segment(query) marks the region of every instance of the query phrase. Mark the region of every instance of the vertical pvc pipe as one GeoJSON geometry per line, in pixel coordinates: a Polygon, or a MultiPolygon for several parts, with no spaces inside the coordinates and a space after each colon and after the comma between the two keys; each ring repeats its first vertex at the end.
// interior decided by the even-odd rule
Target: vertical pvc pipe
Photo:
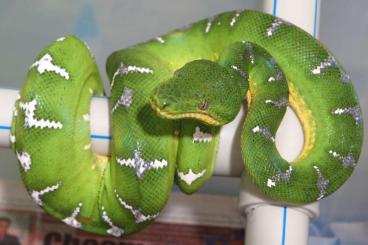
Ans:
{"type": "MultiPolygon", "coordinates": [[[[259,245],[292,245],[296,244],[301,245],[308,245],[308,233],[310,220],[319,216],[319,204],[317,203],[301,206],[289,206],[274,202],[265,197],[243,174],[241,184],[241,188],[239,198],[239,206],[246,217],[245,240],[245,244],[250,245],[256,244],[259,245]]],[[[300,27],[316,37],[318,32],[319,14],[319,0],[264,0],[264,11],[284,19],[300,27]]],[[[298,119],[292,110],[288,108],[285,116],[276,135],[276,145],[280,153],[286,160],[291,161],[295,159],[299,154],[303,146],[303,131],[298,119]]]]}
{"type": "Polygon", "coordinates": [[[110,121],[111,120],[109,106],[109,98],[105,97],[96,97],[92,99],[90,107],[90,120],[91,138],[92,150],[96,153],[102,155],[110,155],[110,142],[112,138],[111,134],[110,121]]]}

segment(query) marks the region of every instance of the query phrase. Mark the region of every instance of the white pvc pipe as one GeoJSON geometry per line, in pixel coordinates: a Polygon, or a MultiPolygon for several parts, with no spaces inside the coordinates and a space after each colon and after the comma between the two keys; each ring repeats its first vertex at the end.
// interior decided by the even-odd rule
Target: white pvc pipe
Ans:
{"type": "Polygon", "coordinates": [[[18,91],[16,90],[4,89],[0,89],[0,147],[10,147],[10,135],[11,121],[12,119],[15,102],[16,99],[18,95],[18,91]]]}
{"type": "MultiPolygon", "coordinates": [[[[216,162],[215,175],[222,176],[240,176],[243,169],[242,159],[240,153],[240,134],[241,124],[244,114],[243,109],[232,123],[225,125],[221,131],[220,145],[218,155],[216,162]]],[[[90,110],[90,121],[92,149],[96,153],[104,155],[110,155],[110,141],[111,137],[110,128],[110,120],[109,99],[106,97],[96,97],[92,99],[90,110]]],[[[10,130],[13,111],[15,102],[18,95],[18,90],[0,89],[0,147],[10,147],[10,130]]]]}
{"type": "MultiPolygon", "coordinates": [[[[92,148],[94,152],[104,155],[110,154],[110,137],[111,139],[110,128],[109,99],[105,97],[97,97],[92,99],[90,110],[91,134],[92,148]]],[[[11,122],[13,114],[15,102],[18,96],[19,91],[8,89],[0,89],[0,147],[10,147],[10,134],[11,122]]]]}
{"type": "Polygon", "coordinates": [[[274,15],[282,18],[300,27],[312,35],[318,38],[319,14],[320,0],[263,0],[263,11],[274,15]]]}
{"type": "Polygon", "coordinates": [[[317,202],[306,205],[297,206],[287,205],[271,200],[259,191],[246,175],[242,175],[239,197],[239,206],[242,213],[246,218],[245,237],[245,244],[270,245],[289,244],[308,245],[308,235],[310,220],[317,218],[319,215],[319,203],[317,202]]]}
{"type": "MultiPolygon", "coordinates": [[[[319,203],[317,202],[308,205],[300,206],[289,206],[274,201],[265,196],[251,183],[246,175],[242,175],[241,180],[241,185],[239,197],[239,208],[246,217],[245,238],[245,244],[250,245],[256,244],[259,245],[292,245],[296,244],[301,245],[307,245],[310,220],[319,216],[319,203]]],[[[302,28],[316,37],[318,29],[319,17],[319,8],[320,4],[318,0],[264,0],[264,11],[284,19],[302,28]]],[[[286,113],[276,135],[276,145],[280,153],[286,160],[291,161],[295,159],[299,154],[303,146],[303,131],[298,119],[292,110],[288,108],[286,113]]]]}

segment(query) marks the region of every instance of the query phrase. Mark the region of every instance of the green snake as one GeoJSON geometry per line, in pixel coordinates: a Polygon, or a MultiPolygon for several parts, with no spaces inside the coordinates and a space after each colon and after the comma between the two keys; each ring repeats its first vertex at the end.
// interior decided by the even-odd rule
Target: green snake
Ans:
{"type": "Polygon", "coordinates": [[[246,173],[263,193],[283,203],[299,204],[315,201],[327,196],[339,188],[351,174],[357,163],[361,149],[363,131],[361,109],[349,77],[335,57],[314,38],[299,28],[281,19],[255,11],[232,11],[209,18],[140,44],[112,53],[107,60],[107,72],[111,82],[112,143],[110,156],[96,155],[91,149],[89,110],[92,97],[103,95],[103,87],[96,64],[85,43],[72,35],[58,39],[41,52],[31,66],[17,102],[12,125],[11,142],[20,164],[20,172],[25,186],[36,203],[57,218],[74,227],[91,232],[116,236],[128,235],[143,229],[156,218],[168,199],[174,181],[185,193],[192,193],[199,189],[213,173],[221,125],[231,122],[243,105],[248,108],[241,135],[241,148],[246,173]],[[294,110],[301,122],[304,132],[304,147],[298,158],[290,164],[282,158],[275,147],[275,134],[288,105],[294,110]]]}

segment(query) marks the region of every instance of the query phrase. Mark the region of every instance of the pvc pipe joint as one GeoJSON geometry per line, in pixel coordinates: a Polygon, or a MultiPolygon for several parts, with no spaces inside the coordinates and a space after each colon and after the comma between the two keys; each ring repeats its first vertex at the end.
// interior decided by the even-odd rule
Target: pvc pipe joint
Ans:
{"type": "MultiPolygon", "coordinates": [[[[239,196],[239,207],[242,213],[246,218],[245,244],[250,245],[271,245],[275,244],[308,245],[308,233],[310,220],[319,217],[319,202],[301,206],[290,206],[271,200],[262,194],[246,176],[242,174],[241,181],[241,186],[239,196]]],[[[264,11],[287,20],[295,24],[316,37],[318,33],[319,13],[318,9],[320,4],[319,0],[263,0],[263,9],[264,11]]],[[[298,156],[303,146],[303,140],[304,136],[300,124],[298,120],[289,107],[283,120],[285,123],[281,123],[280,127],[276,135],[276,145],[282,157],[290,162],[298,156]],[[290,130],[285,130],[288,125],[290,130]],[[296,134],[291,138],[290,134],[296,134]]]]}
{"type": "Polygon", "coordinates": [[[308,234],[310,221],[318,217],[319,215],[319,203],[317,202],[300,206],[293,206],[284,204],[270,199],[261,193],[249,179],[243,175],[241,179],[241,186],[239,196],[239,205],[242,215],[246,217],[246,227],[245,244],[269,245],[272,244],[289,244],[308,245],[308,234]]]}

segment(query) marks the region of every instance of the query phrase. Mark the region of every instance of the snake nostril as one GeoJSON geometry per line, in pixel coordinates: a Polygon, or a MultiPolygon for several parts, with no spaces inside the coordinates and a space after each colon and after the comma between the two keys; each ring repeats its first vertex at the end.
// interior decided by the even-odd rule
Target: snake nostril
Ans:
{"type": "Polygon", "coordinates": [[[163,100],[162,104],[162,108],[164,108],[168,106],[169,104],[167,100],[163,100]]]}
{"type": "Polygon", "coordinates": [[[209,102],[207,101],[202,101],[204,102],[200,102],[198,105],[198,109],[203,110],[207,110],[209,107],[209,102]]]}

